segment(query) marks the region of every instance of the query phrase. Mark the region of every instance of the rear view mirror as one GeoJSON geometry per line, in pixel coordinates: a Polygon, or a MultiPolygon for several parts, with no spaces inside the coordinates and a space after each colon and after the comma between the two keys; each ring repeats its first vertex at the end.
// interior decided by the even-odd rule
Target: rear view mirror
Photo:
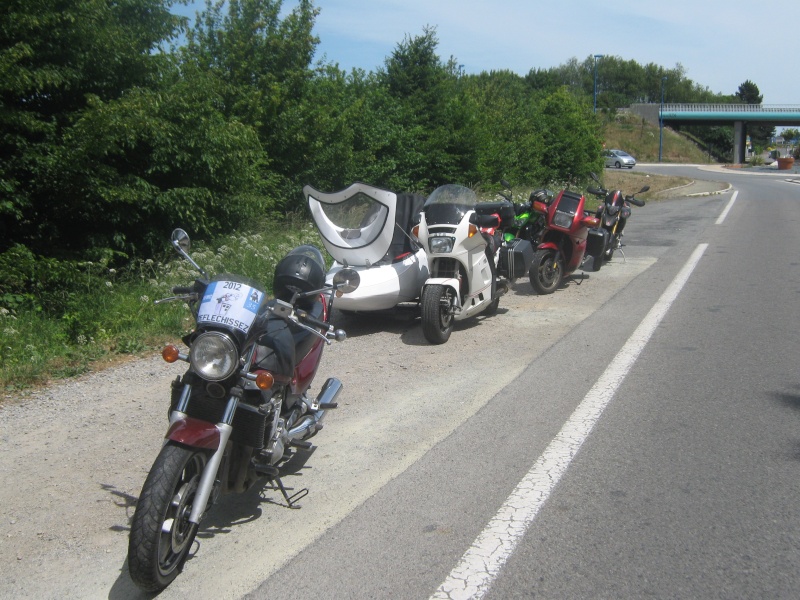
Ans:
{"type": "Polygon", "coordinates": [[[360,275],[354,269],[344,268],[336,273],[333,278],[333,284],[336,288],[337,291],[344,293],[351,293],[359,287],[360,283],[360,275]]]}

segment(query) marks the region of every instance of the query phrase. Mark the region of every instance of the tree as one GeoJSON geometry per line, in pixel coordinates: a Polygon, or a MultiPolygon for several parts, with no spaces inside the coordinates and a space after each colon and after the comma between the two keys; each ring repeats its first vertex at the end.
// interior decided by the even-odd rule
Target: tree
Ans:
{"type": "Polygon", "coordinates": [[[503,178],[516,183],[528,183],[539,182],[544,176],[541,165],[545,150],[541,134],[543,126],[536,98],[543,92],[531,90],[529,77],[524,79],[509,71],[495,71],[470,77],[465,92],[475,107],[476,120],[473,140],[477,153],[477,180],[486,185],[495,185],[503,178]]]}
{"type": "MultiPolygon", "coordinates": [[[[90,99],[108,102],[121,98],[132,87],[153,85],[169,59],[159,48],[177,33],[183,21],[169,12],[170,0],[7,0],[0,16],[0,251],[15,242],[22,242],[42,252],[50,253],[59,248],[59,238],[53,239],[53,210],[72,200],[66,194],[82,195],[85,191],[63,186],[69,179],[60,160],[70,129],[90,109],[90,99]]],[[[92,220],[103,214],[89,209],[82,218],[92,220]]]]}
{"type": "Polygon", "coordinates": [[[412,187],[406,191],[431,189],[444,183],[457,181],[474,173],[475,148],[471,138],[472,113],[459,87],[459,70],[453,58],[445,65],[436,54],[438,43],[435,28],[426,27],[421,36],[408,37],[397,46],[385,63],[384,69],[378,72],[378,81],[400,105],[398,117],[404,132],[404,145],[395,149],[398,171],[405,173],[412,187]]]}
{"type": "Polygon", "coordinates": [[[296,8],[281,18],[282,0],[208,0],[195,26],[187,35],[187,44],[182,53],[182,62],[199,71],[207,71],[221,83],[221,110],[226,115],[254,128],[269,159],[271,170],[279,182],[278,197],[288,198],[299,194],[300,188],[295,180],[296,174],[308,170],[311,157],[307,149],[315,130],[312,123],[296,109],[303,104],[314,75],[310,65],[319,40],[311,33],[318,11],[309,0],[300,0],[296,8]]]}
{"type": "MultiPolygon", "coordinates": [[[[754,104],[761,105],[763,97],[760,93],[758,86],[748,79],[739,86],[735,96],[741,103],[748,104],[754,104]]],[[[775,131],[774,127],[748,123],[747,129],[753,144],[761,147],[766,146],[774,135],[775,131]]]]}
{"type": "Polygon", "coordinates": [[[796,128],[787,128],[789,127],[783,129],[781,134],[786,142],[795,143],[800,139],[800,131],[796,128]]]}
{"type": "Polygon", "coordinates": [[[564,87],[542,99],[539,107],[543,117],[543,129],[539,132],[545,151],[542,156],[542,181],[553,182],[587,179],[590,172],[602,169],[602,145],[598,121],[592,118],[588,102],[576,100],[564,87]]]}
{"type": "Polygon", "coordinates": [[[748,79],[739,86],[735,96],[739,99],[741,103],[748,104],[761,104],[763,100],[763,96],[761,95],[758,86],[748,79]]]}

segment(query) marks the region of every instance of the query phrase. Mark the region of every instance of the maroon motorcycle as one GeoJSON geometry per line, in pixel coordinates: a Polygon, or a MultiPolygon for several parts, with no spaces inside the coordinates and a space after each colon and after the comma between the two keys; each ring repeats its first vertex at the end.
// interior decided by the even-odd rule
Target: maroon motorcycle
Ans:
{"type": "Polygon", "coordinates": [[[584,210],[586,198],[581,194],[564,189],[548,202],[533,200],[533,211],[545,216],[544,232],[534,254],[529,273],[532,287],[538,294],[551,294],[561,285],[562,281],[581,266],[587,254],[587,240],[592,232],[589,255],[593,256],[597,262],[602,262],[598,257],[602,252],[604,236],[608,235],[605,230],[598,228],[599,220],[589,212],[584,210]]]}
{"type": "Polygon", "coordinates": [[[344,331],[335,329],[329,323],[334,295],[356,290],[360,276],[351,269],[342,269],[327,287],[322,252],[310,245],[296,247],[277,264],[273,284],[274,299],[268,300],[262,284],[232,273],[211,277],[188,255],[190,240],[184,230],[176,229],[172,237],[172,246],[202,274],[191,287],[173,287],[174,296],[157,302],[174,300],[188,302],[193,308],[197,328],[182,340],[189,349],[187,354],[170,344],[161,354],[167,362],[186,361],[189,369],[173,383],[166,440],[144,483],[131,524],[128,554],[129,572],[134,582],[145,591],[157,592],[167,587],[183,568],[204,513],[224,494],[243,492],[261,480],[266,489],[280,491],[287,506],[295,509],[297,501],[308,493],[307,489],[295,491],[282,485],[282,466],[298,451],[312,449],[311,439],[321,428],[326,411],[334,408],[343,384],[336,378],[328,378],[315,398],[308,396],[325,344],[346,339],[344,331]]]}

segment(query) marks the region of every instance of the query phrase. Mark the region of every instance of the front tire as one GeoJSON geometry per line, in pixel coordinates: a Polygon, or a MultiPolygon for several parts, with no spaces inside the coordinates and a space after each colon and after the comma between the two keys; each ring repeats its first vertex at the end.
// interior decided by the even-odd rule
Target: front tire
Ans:
{"type": "Polygon", "coordinates": [[[531,284],[535,291],[540,294],[545,295],[553,293],[559,286],[562,280],[564,273],[564,262],[563,255],[559,251],[552,249],[544,249],[535,251],[529,274],[531,284]]]}
{"type": "Polygon", "coordinates": [[[128,565],[132,580],[143,590],[156,593],[166,588],[179,574],[188,555],[197,532],[197,525],[188,521],[201,475],[206,465],[208,456],[207,452],[169,442],[162,449],[152,467],[142,489],[132,521],[128,553],[128,565]]]}
{"type": "Polygon", "coordinates": [[[455,303],[455,292],[451,287],[434,284],[426,287],[423,292],[421,300],[421,311],[423,332],[427,341],[432,344],[441,344],[447,342],[453,329],[453,307],[455,303]]]}
{"type": "Polygon", "coordinates": [[[609,262],[613,257],[615,250],[619,247],[620,241],[620,237],[616,235],[612,237],[608,250],[605,251],[603,257],[605,262],[609,262]]]}

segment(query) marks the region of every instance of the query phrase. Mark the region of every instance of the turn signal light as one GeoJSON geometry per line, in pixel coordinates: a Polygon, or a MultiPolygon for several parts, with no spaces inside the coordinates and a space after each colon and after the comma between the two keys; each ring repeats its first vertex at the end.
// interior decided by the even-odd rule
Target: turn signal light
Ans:
{"type": "Polygon", "coordinates": [[[173,345],[167,345],[162,351],[162,358],[168,363],[172,363],[176,362],[179,358],[180,353],[178,348],[173,345]]]}
{"type": "Polygon", "coordinates": [[[255,382],[257,387],[262,390],[268,390],[273,386],[274,382],[274,376],[268,371],[258,371],[255,382]]]}
{"type": "Polygon", "coordinates": [[[468,237],[470,238],[477,234],[478,233],[478,229],[474,224],[470,224],[469,226],[468,237]]]}
{"type": "Polygon", "coordinates": [[[419,225],[415,225],[412,229],[412,233],[415,238],[418,238],[419,230],[419,225]]]}

